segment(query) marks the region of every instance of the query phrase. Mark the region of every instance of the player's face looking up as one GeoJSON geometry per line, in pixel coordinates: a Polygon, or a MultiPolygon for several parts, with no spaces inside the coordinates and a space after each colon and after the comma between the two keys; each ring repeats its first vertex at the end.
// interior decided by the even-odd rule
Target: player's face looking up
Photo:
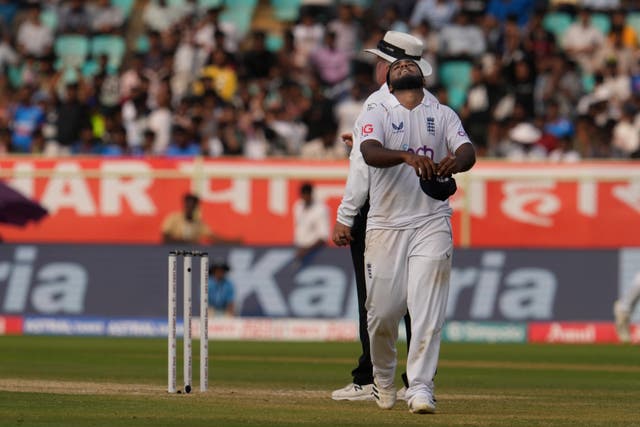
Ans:
{"type": "Polygon", "coordinates": [[[399,60],[394,62],[389,69],[388,80],[391,91],[395,90],[418,89],[423,87],[423,78],[422,73],[418,65],[413,61],[408,59],[406,60],[399,60]]]}

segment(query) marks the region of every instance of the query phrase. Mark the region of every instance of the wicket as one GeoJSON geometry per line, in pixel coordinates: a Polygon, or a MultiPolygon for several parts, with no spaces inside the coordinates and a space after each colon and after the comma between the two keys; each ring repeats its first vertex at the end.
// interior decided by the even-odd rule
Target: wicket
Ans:
{"type": "Polygon", "coordinates": [[[178,279],[178,258],[182,256],[183,264],[183,367],[184,393],[190,393],[192,389],[192,330],[191,326],[192,314],[192,269],[193,257],[200,257],[200,391],[206,391],[208,387],[208,272],[209,258],[206,252],[174,250],[169,252],[168,261],[168,393],[177,393],[176,366],[177,362],[176,347],[177,301],[178,279]]]}

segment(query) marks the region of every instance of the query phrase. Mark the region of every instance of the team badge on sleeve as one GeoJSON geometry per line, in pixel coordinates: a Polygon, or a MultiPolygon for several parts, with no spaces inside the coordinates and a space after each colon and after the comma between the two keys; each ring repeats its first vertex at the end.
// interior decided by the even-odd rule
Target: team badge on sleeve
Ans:
{"type": "Polygon", "coordinates": [[[467,135],[465,131],[462,127],[460,127],[457,133],[460,137],[466,137],[467,135]]]}
{"type": "Polygon", "coordinates": [[[374,129],[373,124],[369,124],[371,123],[363,125],[362,129],[362,133],[363,135],[367,135],[372,133],[374,129]]]}

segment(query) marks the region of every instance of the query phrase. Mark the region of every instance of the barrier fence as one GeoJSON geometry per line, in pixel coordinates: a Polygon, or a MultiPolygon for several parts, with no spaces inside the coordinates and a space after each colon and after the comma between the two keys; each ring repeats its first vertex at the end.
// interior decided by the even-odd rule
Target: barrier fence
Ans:
{"type": "MultiPolygon", "coordinates": [[[[292,208],[302,182],[308,180],[316,185],[316,197],[328,203],[333,221],[343,192],[348,168],[348,162],[316,162],[289,160],[248,161],[244,160],[136,158],[117,159],[83,158],[52,159],[24,157],[2,157],[0,161],[0,177],[27,195],[39,200],[51,214],[40,223],[21,229],[0,225],[0,233],[7,242],[160,243],[162,219],[169,213],[181,209],[182,195],[189,190],[201,196],[201,216],[217,234],[253,245],[286,245],[292,242],[292,208]]],[[[640,245],[640,234],[629,230],[640,230],[640,163],[619,161],[585,162],[575,164],[509,163],[481,159],[473,170],[457,177],[459,190],[452,198],[454,237],[456,246],[467,247],[611,248],[640,245]]]]}

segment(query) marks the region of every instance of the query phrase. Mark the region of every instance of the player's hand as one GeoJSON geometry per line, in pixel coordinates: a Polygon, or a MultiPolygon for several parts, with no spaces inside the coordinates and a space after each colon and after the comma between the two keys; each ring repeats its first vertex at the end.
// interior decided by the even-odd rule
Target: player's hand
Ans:
{"type": "Polygon", "coordinates": [[[351,235],[351,227],[345,225],[338,222],[336,222],[334,227],[332,239],[334,243],[338,246],[347,246],[354,239],[351,235]]]}
{"type": "Polygon", "coordinates": [[[429,180],[436,175],[436,168],[435,164],[429,157],[417,155],[410,153],[406,153],[408,154],[405,159],[405,163],[414,168],[417,176],[424,180],[429,180]]]}
{"type": "Polygon", "coordinates": [[[352,148],[353,144],[353,137],[352,133],[344,133],[340,135],[341,138],[343,143],[344,143],[350,148],[352,148]]]}
{"type": "Polygon", "coordinates": [[[438,176],[448,177],[459,171],[459,168],[457,164],[456,157],[452,155],[450,155],[441,160],[438,164],[436,172],[438,176]]]}

